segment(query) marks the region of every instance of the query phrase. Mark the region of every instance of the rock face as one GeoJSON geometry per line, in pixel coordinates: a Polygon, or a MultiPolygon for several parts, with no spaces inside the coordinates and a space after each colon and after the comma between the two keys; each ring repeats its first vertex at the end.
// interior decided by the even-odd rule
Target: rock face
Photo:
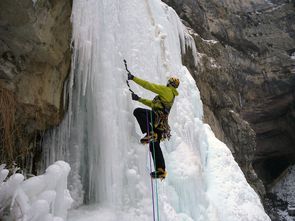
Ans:
{"type": "Polygon", "coordinates": [[[71,26],[70,22],[71,6],[71,1],[45,0],[24,0],[20,1],[16,0],[2,0],[0,3],[0,100],[1,104],[0,113],[0,132],[1,136],[0,143],[0,162],[11,163],[13,161],[20,163],[26,163],[26,157],[34,155],[36,158],[38,151],[36,150],[41,135],[43,131],[59,123],[61,119],[64,109],[63,89],[65,80],[69,72],[70,66],[70,46],[71,26]]]}
{"type": "MultiPolygon", "coordinates": [[[[205,121],[209,123],[217,136],[229,146],[249,182],[262,197],[272,184],[289,165],[295,163],[295,12],[295,0],[288,0],[250,0],[162,0],[174,8],[190,29],[200,56],[200,65],[195,68],[189,51],[182,59],[193,74],[200,89],[205,111],[205,121]]],[[[45,0],[0,0],[0,162],[12,163],[13,160],[24,164],[33,158],[38,158],[38,145],[43,131],[59,123],[64,111],[64,101],[63,97],[64,83],[70,68],[70,43],[71,27],[70,23],[71,1],[45,0]]]]}
{"type": "Polygon", "coordinates": [[[295,163],[295,42],[295,1],[272,1],[260,0],[256,1],[202,0],[166,0],[165,2],[174,8],[184,21],[186,25],[192,29],[198,51],[200,55],[200,67],[194,67],[191,61],[189,53],[182,58],[193,74],[201,93],[205,112],[205,121],[209,123],[216,135],[230,147],[236,160],[244,172],[249,182],[261,196],[265,196],[265,189],[291,164],[295,163]],[[211,41],[205,39],[217,40],[211,41]]]}

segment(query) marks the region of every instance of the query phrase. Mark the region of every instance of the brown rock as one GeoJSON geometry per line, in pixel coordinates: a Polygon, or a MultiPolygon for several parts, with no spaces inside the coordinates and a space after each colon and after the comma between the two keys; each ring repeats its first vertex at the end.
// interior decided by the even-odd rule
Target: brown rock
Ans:
{"type": "Polygon", "coordinates": [[[288,165],[295,162],[295,139],[294,135],[295,123],[294,115],[295,103],[295,60],[290,57],[295,51],[295,28],[294,23],[295,17],[294,2],[288,1],[272,1],[273,5],[266,1],[251,1],[183,0],[178,1],[172,0],[164,1],[171,5],[185,22],[192,30],[198,52],[201,53],[201,60],[198,67],[194,67],[188,54],[183,56],[183,60],[195,78],[201,93],[205,114],[204,120],[209,123],[216,135],[228,145],[249,182],[262,197],[265,191],[261,179],[267,187],[288,165]],[[217,40],[216,44],[203,39],[210,39],[217,40]]]}
{"type": "MultiPolygon", "coordinates": [[[[14,130],[18,132],[12,136],[14,153],[12,157],[8,159],[5,154],[1,156],[1,161],[11,163],[12,160],[24,163],[23,159],[29,153],[36,148],[40,133],[50,127],[57,125],[61,120],[64,111],[63,94],[64,83],[70,68],[70,46],[71,26],[70,22],[71,6],[71,1],[60,1],[38,0],[35,4],[30,0],[2,0],[0,3],[0,88],[7,90],[12,94],[15,99],[16,109],[14,116],[15,120],[14,125],[14,130]]],[[[5,113],[0,113],[2,121],[6,118],[5,113]]],[[[0,147],[2,149],[6,147],[2,141],[0,147]]],[[[6,130],[1,129],[1,133],[4,134],[6,130]]]]}

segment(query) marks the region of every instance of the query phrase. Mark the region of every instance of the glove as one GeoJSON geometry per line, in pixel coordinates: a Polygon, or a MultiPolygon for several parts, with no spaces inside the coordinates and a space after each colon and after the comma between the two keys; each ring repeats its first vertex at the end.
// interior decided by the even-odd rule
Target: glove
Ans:
{"type": "Polygon", "coordinates": [[[134,93],[132,93],[132,100],[138,101],[140,98],[139,96],[134,93]]]}
{"type": "Polygon", "coordinates": [[[128,73],[128,80],[133,80],[134,77],[135,76],[130,73],[128,73]]]}

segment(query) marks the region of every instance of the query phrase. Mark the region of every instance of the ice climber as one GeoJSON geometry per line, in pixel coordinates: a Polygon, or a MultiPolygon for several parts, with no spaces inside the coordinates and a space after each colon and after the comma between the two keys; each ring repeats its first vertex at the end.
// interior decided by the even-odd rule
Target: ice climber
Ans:
{"type": "Polygon", "coordinates": [[[132,100],[138,101],[142,103],[147,106],[151,107],[152,110],[141,108],[136,108],[133,113],[137,120],[140,126],[142,133],[146,135],[139,141],[143,144],[149,144],[149,149],[152,154],[154,162],[155,167],[155,171],[150,174],[152,178],[157,178],[164,179],[167,175],[164,158],[160,146],[160,142],[170,137],[170,128],[168,122],[168,116],[173,104],[175,98],[178,94],[177,88],[178,88],[180,82],[178,78],[174,77],[169,78],[167,85],[160,85],[148,82],[137,77],[128,72],[128,80],[132,80],[136,83],[144,88],[153,92],[157,94],[152,101],[150,100],[139,97],[136,93],[132,93],[132,100]]]}

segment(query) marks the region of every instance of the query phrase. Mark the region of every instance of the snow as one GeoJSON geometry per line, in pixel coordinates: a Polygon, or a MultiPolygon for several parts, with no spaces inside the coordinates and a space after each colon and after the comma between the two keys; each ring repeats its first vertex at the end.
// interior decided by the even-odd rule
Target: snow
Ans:
{"type": "Polygon", "coordinates": [[[35,6],[37,1],[39,0],[32,0],[33,6],[35,6]]]}
{"type": "MultiPolygon", "coordinates": [[[[294,210],[295,202],[295,188],[294,184],[295,180],[295,167],[294,165],[289,167],[286,171],[285,175],[279,180],[272,189],[271,191],[276,194],[278,198],[288,203],[288,209],[290,210],[294,210]]],[[[287,209],[284,211],[279,210],[279,212],[280,216],[287,220],[293,220],[293,219],[288,213],[287,209]]]]}
{"type": "Polygon", "coordinates": [[[194,35],[199,37],[197,38],[199,38],[204,42],[208,44],[214,44],[212,45],[219,43],[218,41],[210,39],[204,39],[197,33],[189,28],[188,27],[189,33],[189,34],[194,35]]]}
{"type": "Polygon", "coordinates": [[[295,205],[295,188],[294,184],[295,180],[295,166],[288,167],[286,175],[273,187],[272,192],[277,194],[278,197],[283,200],[288,202],[291,205],[295,205]]]}
{"type": "Polygon", "coordinates": [[[73,200],[72,199],[67,188],[67,177],[71,167],[65,162],[59,161],[48,167],[48,168],[43,175],[36,176],[25,180],[23,175],[18,173],[13,174],[8,178],[8,171],[5,167],[5,165],[0,165],[0,217],[4,216],[4,220],[27,221],[38,221],[42,220],[47,221],[64,221],[67,217],[67,212],[70,207],[73,200]]]}
{"type": "MultiPolygon", "coordinates": [[[[258,196],[249,185],[226,145],[217,139],[208,125],[202,122],[203,108],[199,91],[192,76],[182,64],[181,54],[190,47],[195,55],[194,62],[198,65],[198,56],[193,40],[173,9],[158,0],[131,0],[127,1],[109,0],[74,0],[72,16],[74,43],[71,74],[68,82],[69,102],[68,114],[60,127],[51,131],[44,142],[44,168],[57,160],[64,160],[70,163],[72,169],[69,178],[69,187],[76,208],[86,202],[90,206],[83,206],[70,212],[68,221],[90,221],[94,220],[111,221],[150,220],[159,218],[164,221],[266,221],[270,220],[264,211],[258,196]],[[167,167],[168,176],[163,182],[150,180],[149,174],[152,170],[148,148],[138,143],[142,134],[132,113],[135,108],[142,105],[132,100],[126,82],[126,74],[123,59],[127,60],[129,69],[135,76],[161,84],[165,84],[170,75],[180,77],[179,95],[176,99],[169,117],[172,134],[170,141],[166,141],[161,144],[167,167]]],[[[140,97],[153,98],[154,94],[141,88],[133,82],[129,82],[132,88],[140,97]]],[[[53,194],[48,192],[47,200],[53,198],[53,194]]],[[[50,173],[56,173],[53,167],[50,173]]]]}
{"type": "Polygon", "coordinates": [[[294,217],[289,215],[288,211],[287,210],[281,211],[283,210],[278,209],[278,212],[277,210],[279,217],[278,219],[280,220],[289,221],[294,221],[294,217]]]}

